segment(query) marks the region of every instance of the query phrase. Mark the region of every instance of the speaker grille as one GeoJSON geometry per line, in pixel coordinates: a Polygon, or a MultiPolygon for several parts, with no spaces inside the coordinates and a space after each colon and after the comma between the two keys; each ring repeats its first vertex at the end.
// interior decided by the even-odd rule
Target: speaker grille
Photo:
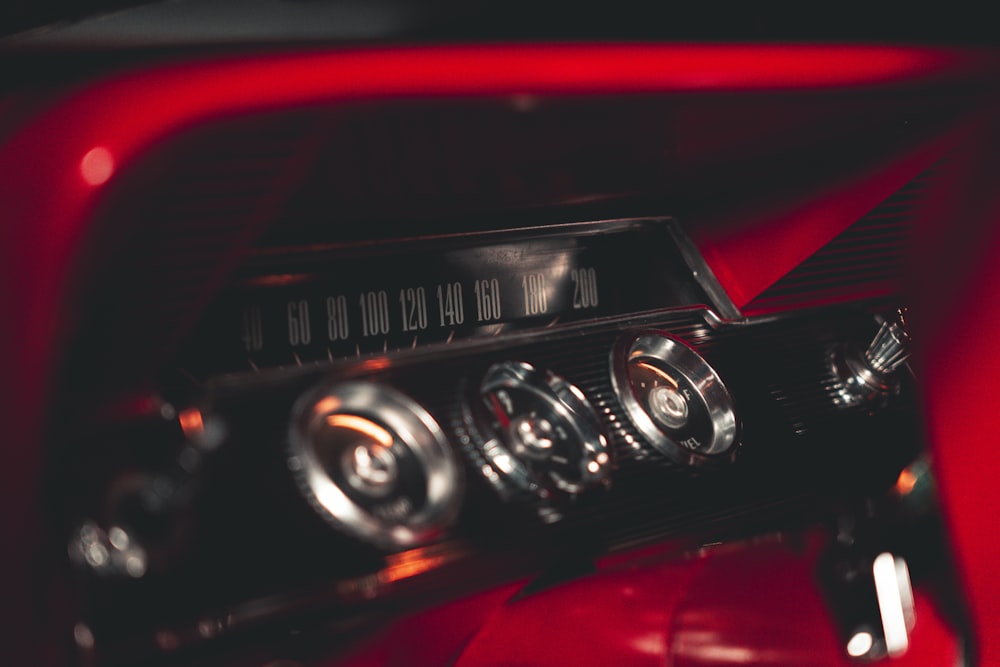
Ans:
{"type": "Polygon", "coordinates": [[[898,291],[903,262],[910,239],[912,223],[930,191],[933,180],[941,171],[940,162],[913,179],[769,288],[744,308],[744,314],[755,315],[806,307],[888,296],[898,291]]]}

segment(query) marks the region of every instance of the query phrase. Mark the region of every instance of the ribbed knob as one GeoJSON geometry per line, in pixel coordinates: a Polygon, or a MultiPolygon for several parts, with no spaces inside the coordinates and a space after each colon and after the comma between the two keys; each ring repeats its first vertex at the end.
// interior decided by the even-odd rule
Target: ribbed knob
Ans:
{"type": "Polygon", "coordinates": [[[456,518],[460,506],[463,481],[461,465],[439,425],[425,409],[399,390],[373,382],[355,381],[320,386],[298,399],[289,430],[287,463],[304,497],[331,526],[386,550],[406,549],[438,539],[456,518]]]}
{"type": "Polygon", "coordinates": [[[873,340],[864,350],[855,345],[841,345],[834,349],[830,355],[831,369],[837,378],[835,403],[845,406],[851,406],[884,402],[890,396],[899,392],[900,378],[895,372],[903,365],[910,355],[910,339],[905,320],[905,309],[900,308],[894,315],[883,322],[873,340]]]}
{"type": "Polygon", "coordinates": [[[909,343],[910,337],[906,329],[902,311],[896,318],[883,322],[873,341],[864,353],[864,360],[870,369],[882,375],[891,373],[904,363],[910,355],[909,343]]]}

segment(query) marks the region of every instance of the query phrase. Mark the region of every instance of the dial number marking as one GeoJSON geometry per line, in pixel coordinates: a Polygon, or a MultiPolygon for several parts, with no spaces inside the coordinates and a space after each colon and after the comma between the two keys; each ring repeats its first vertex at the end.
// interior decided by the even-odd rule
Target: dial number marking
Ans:
{"type": "Polygon", "coordinates": [[[290,346],[308,345],[311,341],[311,336],[309,312],[309,306],[308,301],[304,300],[294,300],[287,303],[287,312],[288,338],[290,346]]]}
{"type": "Polygon", "coordinates": [[[403,331],[408,332],[426,329],[428,323],[425,291],[423,287],[401,289],[399,295],[400,304],[402,313],[403,331]]]}
{"type": "Polygon", "coordinates": [[[383,290],[378,292],[372,291],[362,293],[359,300],[362,319],[362,335],[366,337],[389,334],[390,328],[390,320],[387,293],[383,290]]]}
{"type": "Polygon", "coordinates": [[[437,296],[440,321],[440,327],[461,325],[464,321],[464,306],[462,298],[462,286],[460,282],[456,282],[437,286],[437,296]]]}
{"type": "Polygon", "coordinates": [[[599,302],[598,294],[596,270],[591,268],[571,269],[570,275],[573,285],[573,295],[572,308],[577,309],[596,308],[599,302]]]}
{"type": "Polygon", "coordinates": [[[546,313],[548,308],[545,275],[541,273],[533,273],[522,276],[522,287],[524,294],[524,314],[528,316],[540,315],[546,313]]]}
{"type": "Polygon", "coordinates": [[[496,278],[490,279],[476,280],[474,290],[476,298],[477,310],[477,321],[484,322],[498,320],[501,318],[501,303],[499,282],[496,278]]]}
{"type": "Polygon", "coordinates": [[[330,297],[326,298],[327,318],[327,326],[328,338],[332,343],[341,340],[347,340],[349,336],[349,325],[347,299],[343,296],[330,297]]]}

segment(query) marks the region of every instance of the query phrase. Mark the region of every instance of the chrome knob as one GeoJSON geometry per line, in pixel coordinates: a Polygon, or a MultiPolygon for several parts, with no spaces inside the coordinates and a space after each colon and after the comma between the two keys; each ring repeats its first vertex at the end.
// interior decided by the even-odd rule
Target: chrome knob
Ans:
{"type": "Polygon", "coordinates": [[[76,526],[69,540],[69,556],[73,562],[100,576],[139,578],[167,571],[191,555],[197,528],[196,506],[206,480],[203,471],[207,462],[226,442],[228,428],[221,417],[193,406],[179,411],[155,396],[140,402],[154,407],[151,411],[114,411],[115,418],[135,420],[121,432],[129,440],[142,443],[147,451],[157,451],[163,446],[174,450],[169,458],[159,459],[155,465],[132,462],[107,479],[98,503],[91,507],[90,514],[76,526]]]}
{"type": "Polygon", "coordinates": [[[512,440],[516,443],[514,447],[517,452],[533,458],[544,459],[551,453],[555,444],[555,428],[550,420],[532,414],[517,417],[511,421],[510,435],[512,440]]]}
{"type": "Polygon", "coordinates": [[[553,373],[539,370],[524,362],[506,361],[490,366],[476,391],[468,395],[464,407],[464,420],[468,441],[474,445],[481,472],[504,498],[527,494],[539,502],[538,511],[543,520],[550,522],[562,517],[560,506],[590,488],[608,486],[612,462],[608,442],[601,432],[594,409],[579,389],[553,373]]]}
{"type": "Polygon", "coordinates": [[[670,386],[656,386],[649,392],[649,408],[655,420],[672,429],[678,429],[686,425],[688,414],[688,406],[687,401],[682,392],[670,386]]]}
{"type": "Polygon", "coordinates": [[[657,330],[628,333],[619,340],[611,356],[611,378],[615,391],[630,421],[652,447],[675,463],[693,466],[718,465],[733,461],[739,446],[739,424],[733,398],[715,369],[691,347],[682,341],[657,330]]]}
{"type": "Polygon", "coordinates": [[[900,312],[898,318],[883,322],[878,332],[864,354],[864,359],[869,368],[875,372],[883,375],[892,373],[904,363],[910,355],[909,345],[910,337],[905,325],[902,312],[900,312]]]}
{"type": "Polygon", "coordinates": [[[301,491],[323,518],[336,528],[390,551],[423,544],[438,538],[457,516],[462,488],[462,468],[439,426],[425,409],[395,389],[368,382],[344,382],[305,395],[296,405],[289,434],[288,466],[297,479],[301,491]]]}
{"type": "Polygon", "coordinates": [[[841,346],[834,350],[830,358],[836,381],[834,386],[836,403],[846,406],[852,406],[882,402],[899,391],[899,380],[896,374],[910,356],[910,337],[906,324],[905,309],[901,308],[891,317],[883,321],[872,342],[863,351],[859,347],[841,346]]]}
{"type": "Polygon", "coordinates": [[[349,484],[357,490],[372,497],[383,497],[391,493],[399,474],[399,465],[395,456],[391,451],[391,441],[389,446],[376,442],[363,442],[344,452],[343,471],[349,484]]]}

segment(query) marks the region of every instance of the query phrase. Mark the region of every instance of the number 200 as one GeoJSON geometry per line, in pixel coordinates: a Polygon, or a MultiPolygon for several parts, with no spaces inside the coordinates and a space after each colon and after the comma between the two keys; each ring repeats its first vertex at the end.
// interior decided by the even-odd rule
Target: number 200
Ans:
{"type": "Polygon", "coordinates": [[[572,307],[576,309],[592,308],[598,306],[598,294],[596,270],[592,268],[572,269],[570,276],[574,286],[572,307]]]}

